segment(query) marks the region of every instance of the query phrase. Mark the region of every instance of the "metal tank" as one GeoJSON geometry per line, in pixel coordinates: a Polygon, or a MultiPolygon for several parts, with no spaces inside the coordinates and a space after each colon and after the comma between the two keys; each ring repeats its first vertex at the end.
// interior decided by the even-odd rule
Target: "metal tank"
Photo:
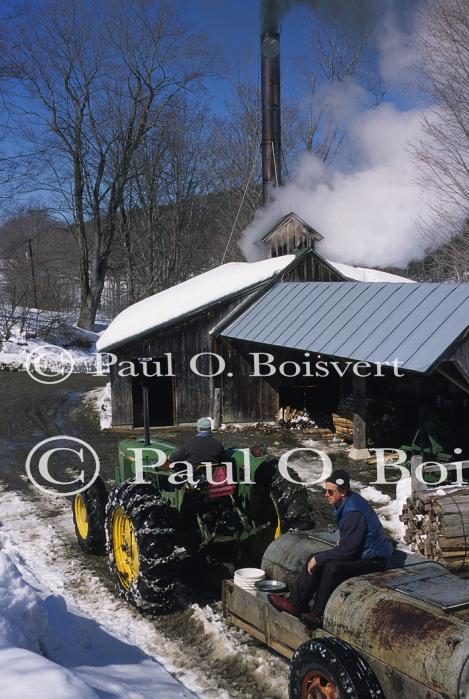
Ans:
{"type": "Polygon", "coordinates": [[[329,548],[336,543],[338,535],[334,533],[324,532],[317,533],[309,532],[293,531],[285,534],[272,542],[266,550],[262,560],[262,567],[268,578],[285,582],[290,589],[305,562],[315,553],[329,548]]]}
{"type": "MultiPolygon", "coordinates": [[[[469,699],[469,580],[459,578],[438,564],[420,557],[398,552],[386,571],[352,578],[342,583],[331,596],[326,607],[323,622],[323,631],[350,644],[370,665],[378,678],[386,696],[409,696],[423,698],[469,699]]],[[[312,555],[333,545],[335,536],[325,532],[303,533],[290,532],[271,543],[265,553],[262,566],[268,577],[280,580],[291,586],[301,568],[312,555]]]]}

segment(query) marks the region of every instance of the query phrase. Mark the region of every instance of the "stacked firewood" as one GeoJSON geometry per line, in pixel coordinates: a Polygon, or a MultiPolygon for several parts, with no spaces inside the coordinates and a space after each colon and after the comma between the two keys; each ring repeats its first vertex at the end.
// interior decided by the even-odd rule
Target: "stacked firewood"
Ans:
{"type": "Polygon", "coordinates": [[[337,436],[341,438],[347,442],[353,442],[353,420],[346,418],[340,416],[333,412],[332,417],[335,430],[337,436]]]}
{"type": "Polygon", "coordinates": [[[334,436],[331,430],[320,425],[318,420],[313,418],[306,409],[298,409],[287,406],[280,409],[276,419],[279,426],[289,429],[304,429],[309,432],[314,431],[315,436],[319,438],[331,438],[334,436]]]}
{"type": "Polygon", "coordinates": [[[332,418],[335,431],[338,437],[349,443],[353,441],[353,396],[349,396],[346,398],[342,399],[337,407],[336,412],[332,413],[332,418]]]}
{"type": "Polygon", "coordinates": [[[459,488],[439,495],[434,492],[418,491],[408,498],[400,518],[406,527],[405,542],[410,545],[411,550],[439,563],[456,573],[469,577],[469,488],[459,488]]]}
{"type": "MultiPolygon", "coordinates": [[[[366,414],[368,446],[379,445],[391,439],[396,427],[396,420],[395,409],[390,403],[384,402],[379,402],[367,397],[365,410],[366,414]]],[[[336,435],[345,441],[351,443],[353,440],[353,397],[350,395],[341,400],[332,416],[333,423],[336,435]]]]}

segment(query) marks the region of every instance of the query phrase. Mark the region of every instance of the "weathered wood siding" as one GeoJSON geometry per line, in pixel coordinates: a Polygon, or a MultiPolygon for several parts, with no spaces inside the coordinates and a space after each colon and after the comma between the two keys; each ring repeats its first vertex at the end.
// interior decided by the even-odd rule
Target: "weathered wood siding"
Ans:
{"type": "Polygon", "coordinates": [[[314,246],[314,235],[299,221],[293,218],[290,218],[280,225],[276,231],[272,233],[266,241],[270,246],[270,257],[275,257],[288,254],[298,249],[304,249],[314,246]]]}
{"type": "Polygon", "coordinates": [[[344,281],[345,279],[339,272],[329,265],[313,251],[308,254],[303,256],[297,265],[283,276],[283,281],[294,282],[303,282],[312,281],[325,282],[344,281]]]}
{"type": "Polygon", "coordinates": [[[272,421],[278,412],[278,388],[275,380],[252,377],[252,360],[249,353],[257,350],[249,343],[233,342],[219,338],[217,343],[217,352],[225,358],[227,366],[225,374],[221,377],[220,386],[222,390],[222,413],[224,422],[243,422],[272,421]],[[228,376],[229,372],[233,373],[233,377],[228,376]]]}
{"type": "MultiPolygon", "coordinates": [[[[110,374],[112,390],[111,394],[112,412],[112,422],[113,426],[121,426],[126,425],[130,427],[133,426],[133,410],[132,387],[132,381],[131,377],[124,377],[119,375],[117,365],[113,365],[110,370],[110,374]]],[[[126,358],[127,353],[114,352],[120,361],[126,358]]]]}
{"type": "Polygon", "coordinates": [[[465,340],[463,343],[453,355],[450,359],[455,362],[456,365],[468,384],[469,386],[469,340],[465,340]]]}
{"type": "MultiPolygon", "coordinates": [[[[231,344],[225,341],[211,337],[208,332],[250,295],[247,293],[232,300],[223,302],[205,311],[186,319],[167,329],[157,330],[146,338],[131,343],[114,351],[119,361],[136,361],[139,357],[163,357],[167,352],[172,354],[175,377],[174,382],[174,414],[175,423],[193,422],[202,415],[208,415],[211,411],[211,398],[215,387],[221,387],[222,419],[227,422],[271,421],[279,410],[277,382],[252,377],[249,356],[252,347],[243,347],[242,343],[231,344]],[[226,361],[225,373],[213,379],[199,376],[190,369],[190,361],[193,356],[204,352],[213,352],[221,355],[226,361]],[[232,377],[227,376],[229,372],[233,373],[232,377]]],[[[134,412],[132,394],[132,377],[121,377],[113,365],[111,369],[113,426],[133,426],[134,412]]],[[[298,260],[296,266],[281,278],[285,281],[340,281],[344,278],[312,251],[298,260]]]]}
{"type": "MultiPolygon", "coordinates": [[[[200,416],[210,414],[212,392],[215,387],[222,387],[222,417],[226,422],[260,420],[259,405],[265,408],[265,402],[259,398],[259,388],[252,388],[248,376],[250,369],[245,359],[234,350],[227,354],[221,350],[221,346],[209,336],[209,331],[240,303],[240,297],[234,301],[226,302],[163,331],[156,331],[153,335],[114,351],[119,361],[134,361],[140,357],[162,357],[167,353],[171,353],[173,358],[175,404],[174,409],[176,423],[194,422],[200,416]],[[203,352],[219,353],[226,361],[225,374],[212,379],[200,376],[191,370],[190,361],[192,357],[203,352]],[[232,372],[234,377],[228,377],[226,372],[232,372]]],[[[133,426],[132,377],[120,377],[115,366],[111,370],[113,426],[133,426]]],[[[200,359],[199,370],[206,372],[203,361],[200,359]]]]}

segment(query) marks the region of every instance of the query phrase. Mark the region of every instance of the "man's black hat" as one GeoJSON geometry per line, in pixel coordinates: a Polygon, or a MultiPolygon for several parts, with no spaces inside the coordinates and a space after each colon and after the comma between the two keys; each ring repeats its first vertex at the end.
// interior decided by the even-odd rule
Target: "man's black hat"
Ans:
{"type": "Polygon", "coordinates": [[[336,484],[337,486],[342,487],[349,489],[350,487],[350,474],[346,470],[342,469],[335,469],[331,474],[326,480],[327,482],[336,484]]]}

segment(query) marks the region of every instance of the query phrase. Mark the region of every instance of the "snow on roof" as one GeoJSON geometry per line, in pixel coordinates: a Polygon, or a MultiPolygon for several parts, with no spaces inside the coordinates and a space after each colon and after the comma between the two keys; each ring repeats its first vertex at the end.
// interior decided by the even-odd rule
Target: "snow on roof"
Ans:
{"type": "Polygon", "coordinates": [[[353,280],[365,282],[384,282],[407,283],[415,283],[413,280],[378,270],[369,268],[357,267],[329,260],[325,261],[346,277],[353,280]]]}
{"type": "Polygon", "coordinates": [[[253,263],[241,262],[227,263],[156,294],[128,307],[115,318],[97,342],[97,350],[100,352],[108,350],[122,343],[143,335],[165,324],[269,279],[283,270],[296,259],[295,255],[286,255],[253,263]]]}

